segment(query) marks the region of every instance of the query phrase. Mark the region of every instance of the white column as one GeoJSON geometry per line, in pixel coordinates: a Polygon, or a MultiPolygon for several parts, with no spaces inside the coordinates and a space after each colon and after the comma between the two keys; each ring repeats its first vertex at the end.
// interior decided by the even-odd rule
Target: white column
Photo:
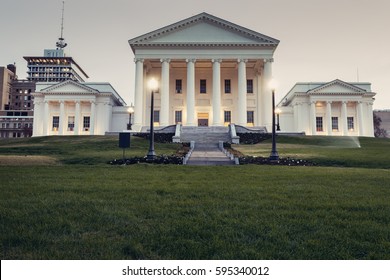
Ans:
{"type": "Polygon", "coordinates": [[[60,109],[59,124],[58,135],[62,135],[64,134],[64,130],[66,126],[65,113],[65,103],[64,101],[60,101],[60,109]]]}
{"type": "Polygon", "coordinates": [[[169,103],[170,105],[169,96],[169,75],[170,59],[161,59],[162,66],[161,79],[161,99],[160,120],[160,126],[168,126],[169,124],[169,114],[170,108],[169,103]]]}
{"type": "Polygon", "coordinates": [[[257,98],[256,102],[257,106],[257,121],[255,125],[258,126],[262,126],[263,122],[262,115],[263,114],[262,109],[263,100],[262,87],[262,77],[261,70],[259,69],[257,69],[256,73],[257,91],[257,98]]]}
{"type": "Polygon", "coordinates": [[[90,116],[90,135],[94,135],[95,131],[95,118],[96,106],[95,101],[91,101],[90,116]]]}
{"type": "Polygon", "coordinates": [[[264,59],[263,79],[262,90],[263,97],[262,98],[263,102],[262,107],[263,116],[262,114],[263,125],[266,126],[267,130],[270,131],[272,130],[272,94],[271,90],[270,83],[272,79],[272,68],[273,58],[269,59],[264,59]]]}
{"type": "Polygon", "coordinates": [[[134,107],[134,125],[141,127],[143,127],[142,126],[144,122],[143,118],[144,114],[143,94],[144,88],[144,71],[143,67],[144,59],[134,59],[135,63],[136,63],[135,76],[135,86],[134,107]]]}
{"type": "Polygon", "coordinates": [[[214,59],[212,60],[213,66],[213,93],[212,97],[213,119],[213,125],[215,126],[219,126],[223,125],[221,119],[221,76],[220,63],[223,61],[220,59],[214,59]]]}
{"type": "Polygon", "coordinates": [[[371,101],[367,103],[367,113],[368,115],[366,119],[367,119],[366,124],[367,124],[366,127],[365,132],[366,130],[366,135],[370,137],[374,137],[374,133],[373,116],[373,101],[371,101]]]}
{"type": "Polygon", "coordinates": [[[362,101],[358,101],[357,104],[357,109],[358,127],[358,135],[361,136],[365,136],[364,132],[365,132],[363,123],[364,119],[363,112],[363,106],[362,101]]]}
{"type": "Polygon", "coordinates": [[[35,97],[33,103],[34,101],[34,107],[33,126],[33,135],[31,136],[39,136],[43,135],[43,125],[45,121],[41,119],[44,117],[43,113],[43,109],[42,102],[37,100],[39,98],[35,97]]]}
{"type": "Polygon", "coordinates": [[[49,110],[49,103],[48,101],[44,101],[44,112],[43,129],[43,135],[45,136],[49,135],[49,124],[50,122],[49,117],[50,119],[49,110]]]}
{"type": "Polygon", "coordinates": [[[244,126],[248,125],[247,124],[247,94],[246,81],[247,83],[246,74],[246,64],[247,60],[243,59],[239,59],[238,62],[238,124],[244,126]]]}
{"type": "Polygon", "coordinates": [[[75,118],[74,131],[74,135],[79,135],[80,131],[80,126],[81,112],[80,101],[76,101],[75,104],[75,118]]]}
{"type": "Polygon", "coordinates": [[[326,107],[327,129],[327,133],[329,136],[332,135],[332,109],[331,107],[332,101],[327,101],[326,103],[326,107]]]}
{"type": "Polygon", "coordinates": [[[187,121],[186,125],[189,126],[196,126],[195,119],[195,64],[196,60],[194,59],[188,59],[186,60],[187,64],[187,121]]]}
{"type": "Polygon", "coordinates": [[[342,133],[344,136],[348,135],[348,131],[347,116],[347,101],[342,101],[341,114],[342,129],[342,133]]]}
{"type": "Polygon", "coordinates": [[[316,135],[316,103],[315,101],[311,101],[310,104],[310,117],[311,131],[312,135],[316,135]]]}
{"type": "Polygon", "coordinates": [[[296,132],[301,132],[299,122],[299,104],[300,103],[296,102],[293,104],[294,120],[294,128],[296,132]]]}

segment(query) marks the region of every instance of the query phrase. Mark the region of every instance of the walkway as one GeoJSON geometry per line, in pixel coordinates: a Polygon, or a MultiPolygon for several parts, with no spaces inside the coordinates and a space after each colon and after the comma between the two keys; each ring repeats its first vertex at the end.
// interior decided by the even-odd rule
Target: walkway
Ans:
{"type": "Polygon", "coordinates": [[[181,135],[181,142],[186,142],[195,141],[195,147],[188,161],[187,160],[187,165],[233,165],[234,161],[227,157],[218,147],[219,141],[223,141],[225,142],[230,140],[228,129],[227,127],[183,127],[181,135]]]}
{"type": "Polygon", "coordinates": [[[234,161],[227,157],[224,153],[220,151],[217,144],[210,144],[200,143],[196,144],[195,142],[195,147],[186,165],[234,165],[234,161]]]}

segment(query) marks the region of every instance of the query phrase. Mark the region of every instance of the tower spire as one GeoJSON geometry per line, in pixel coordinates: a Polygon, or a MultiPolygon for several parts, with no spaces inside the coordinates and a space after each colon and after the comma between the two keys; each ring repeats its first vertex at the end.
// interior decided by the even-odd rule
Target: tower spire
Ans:
{"type": "Polygon", "coordinates": [[[64,9],[65,1],[62,1],[63,5],[62,6],[62,11],[61,28],[61,33],[60,37],[57,42],[56,45],[57,49],[62,49],[66,47],[67,45],[67,43],[65,43],[65,39],[63,38],[64,20],[64,9]]]}

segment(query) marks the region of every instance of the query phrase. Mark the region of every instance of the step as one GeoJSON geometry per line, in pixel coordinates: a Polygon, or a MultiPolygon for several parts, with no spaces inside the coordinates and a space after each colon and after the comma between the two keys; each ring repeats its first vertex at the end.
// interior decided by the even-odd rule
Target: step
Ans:
{"type": "Polygon", "coordinates": [[[218,145],[211,143],[195,143],[195,147],[186,165],[234,165],[234,162],[218,149],[218,145]]]}

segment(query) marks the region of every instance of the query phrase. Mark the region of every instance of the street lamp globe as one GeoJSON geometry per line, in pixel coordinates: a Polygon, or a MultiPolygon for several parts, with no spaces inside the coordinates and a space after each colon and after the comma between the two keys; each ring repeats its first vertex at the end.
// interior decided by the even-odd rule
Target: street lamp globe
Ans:
{"type": "Polygon", "coordinates": [[[148,82],[148,85],[149,89],[153,92],[157,90],[158,86],[158,82],[155,78],[151,78],[148,82]]]}

